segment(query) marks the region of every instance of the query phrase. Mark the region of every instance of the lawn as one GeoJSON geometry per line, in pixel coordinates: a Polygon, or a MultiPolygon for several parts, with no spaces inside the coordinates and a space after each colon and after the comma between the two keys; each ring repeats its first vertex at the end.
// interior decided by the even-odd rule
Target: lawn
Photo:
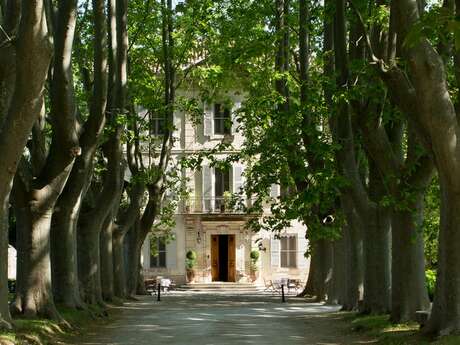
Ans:
{"type": "Polygon", "coordinates": [[[105,309],[92,307],[86,310],[76,310],[65,308],[59,308],[60,315],[68,322],[64,323],[52,320],[38,319],[14,319],[14,330],[6,332],[0,331],[0,345],[42,345],[55,344],[57,340],[64,340],[68,337],[78,334],[83,330],[97,323],[107,322],[111,319],[105,309]]]}
{"type": "Polygon", "coordinates": [[[435,339],[431,339],[421,334],[418,324],[414,323],[402,324],[391,324],[387,315],[381,316],[363,316],[355,314],[351,314],[345,317],[351,322],[353,332],[359,332],[376,339],[375,344],[382,345],[460,345],[460,336],[449,336],[435,339]]]}

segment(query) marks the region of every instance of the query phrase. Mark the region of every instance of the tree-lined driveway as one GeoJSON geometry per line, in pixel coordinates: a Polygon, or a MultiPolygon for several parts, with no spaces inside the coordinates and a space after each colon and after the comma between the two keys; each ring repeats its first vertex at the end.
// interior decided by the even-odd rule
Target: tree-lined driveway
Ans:
{"type": "Polygon", "coordinates": [[[184,344],[215,345],[246,344],[321,344],[325,345],[370,344],[368,340],[358,339],[356,335],[350,333],[349,327],[336,313],[339,308],[320,304],[308,304],[299,299],[291,297],[286,304],[281,303],[280,298],[268,295],[231,294],[225,293],[218,294],[186,293],[181,292],[162,296],[162,301],[158,302],[152,297],[143,297],[140,301],[127,304],[114,322],[95,329],[73,343],[84,345],[100,345],[104,344],[121,345],[184,344]]]}

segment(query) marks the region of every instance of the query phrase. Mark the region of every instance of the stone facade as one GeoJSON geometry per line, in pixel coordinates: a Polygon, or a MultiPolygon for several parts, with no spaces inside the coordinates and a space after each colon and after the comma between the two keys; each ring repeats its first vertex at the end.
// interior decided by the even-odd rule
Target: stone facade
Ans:
{"type": "MultiPolygon", "coordinates": [[[[225,210],[222,189],[219,185],[223,176],[218,177],[216,169],[211,167],[210,162],[204,161],[201,170],[185,170],[181,173],[191,193],[190,201],[182,203],[176,214],[175,240],[167,244],[160,265],[151,265],[150,247],[149,238],[145,243],[142,257],[145,276],[150,278],[159,276],[172,278],[179,284],[184,283],[186,278],[185,255],[188,250],[193,250],[197,253],[196,282],[211,282],[211,235],[235,235],[236,245],[236,282],[248,282],[250,278],[250,251],[260,250],[260,258],[257,263],[259,273],[258,284],[268,280],[286,277],[305,281],[308,274],[309,261],[302,256],[308,247],[305,238],[305,227],[299,223],[295,223],[281,234],[295,238],[295,247],[292,243],[288,253],[281,242],[270,233],[252,233],[244,227],[249,217],[238,210],[225,210]],[[283,255],[290,255],[290,265],[283,267],[283,255]]],[[[215,147],[222,140],[230,141],[233,147],[231,151],[218,153],[222,159],[238,150],[244,140],[241,133],[237,131],[235,120],[228,133],[224,134],[215,133],[216,127],[214,109],[219,108],[214,105],[203,103],[204,119],[198,126],[193,125],[187,114],[177,110],[174,116],[175,133],[176,141],[172,152],[173,160],[178,160],[185,156],[215,147]]],[[[224,184],[229,193],[236,193],[244,184],[244,165],[235,161],[224,184]]],[[[237,92],[224,92],[221,103],[233,104],[231,111],[233,113],[240,107],[244,96],[237,92]]],[[[181,94],[181,96],[198,98],[198,91],[191,91],[181,94]]],[[[279,187],[271,190],[278,194],[273,196],[279,196],[279,187]]]]}

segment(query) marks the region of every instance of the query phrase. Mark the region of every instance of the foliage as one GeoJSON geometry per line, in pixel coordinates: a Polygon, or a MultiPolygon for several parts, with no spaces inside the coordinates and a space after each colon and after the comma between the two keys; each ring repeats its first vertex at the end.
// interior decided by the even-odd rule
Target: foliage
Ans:
{"type": "Polygon", "coordinates": [[[429,296],[432,302],[435,294],[436,282],[436,271],[434,270],[426,270],[426,284],[429,296]]]}
{"type": "Polygon", "coordinates": [[[186,258],[190,260],[195,260],[197,259],[197,255],[195,251],[191,250],[188,250],[186,254],[186,258]]]}
{"type": "Polygon", "coordinates": [[[252,262],[256,263],[258,261],[260,254],[261,253],[257,250],[252,250],[250,254],[250,259],[251,257],[252,262]]]}
{"type": "Polygon", "coordinates": [[[191,270],[195,267],[196,263],[197,255],[195,251],[191,250],[188,250],[186,254],[186,268],[190,270],[191,270]]]}
{"type": "Polygon", "coordinates": [[[425,196],[425,212],[423,225],[425,245],[425,255],[428,268],[437,268],[438,242],[438,238],[440,222],[440,188],[438,179],[434,178],[425,196]]]}

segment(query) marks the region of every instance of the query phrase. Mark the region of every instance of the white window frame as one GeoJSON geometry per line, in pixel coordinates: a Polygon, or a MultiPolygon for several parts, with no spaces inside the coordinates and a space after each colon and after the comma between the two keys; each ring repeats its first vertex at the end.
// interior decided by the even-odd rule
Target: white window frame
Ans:
{"type": "Polygon", "coordinates": [[[152,116],[152,118],[150,120],[151,125],[150,127],[151,135],[158,136],[162,136],[166,133],[165,132],[166,121],[164,117],[159,116],[155,115],[157,116],[152,116]],[[163,123],[163,130],[164,131],[160,132],[160,128],[161,128],[160,124],[161,120],[163,123]]]}
{"type": "Polygon", "coordinates": [[[231,108],[227,108],[224,103],[219,103],[215,102],[213,106],[212,127],[213,127],[212,132],[215,137],[221,136],[220,137],[233,134],[232,133],[233,121],[232,114],[232,110],[231,108]],[[221,133],[217,133],[216,130],[216,121],[220,121],[222,126],[223,132],[221,133]],[[220,110],[221,116],[216,116],[217,114],[217,106],[219,106],[220,110]],[[225,111],[228,111],[228,117],[225,116],[225,111]],[[225,132],[226,125],[228,128],[228,133],[225,132]]]}
{"type": "Polygon", "coordinates": [[[298,239],[296,234],[288,234],[284,235],[281,235],[280,240],[280,268],[297,268],[298,266],[297,250],[298,246],[298,239]],[[290,238],[294,238],[296,240],[294,241],[295,245],[293,249],[290,246],[291,243],[290,238]],[[283,261],[287,263],[283,266],[283,261]],[[292,264],[291,259],[295,260],[292,264]],[[286,244],[283,247],[283,241],[286,244]],[[282,259],[285,257],[285,260],[282,259]]]}

